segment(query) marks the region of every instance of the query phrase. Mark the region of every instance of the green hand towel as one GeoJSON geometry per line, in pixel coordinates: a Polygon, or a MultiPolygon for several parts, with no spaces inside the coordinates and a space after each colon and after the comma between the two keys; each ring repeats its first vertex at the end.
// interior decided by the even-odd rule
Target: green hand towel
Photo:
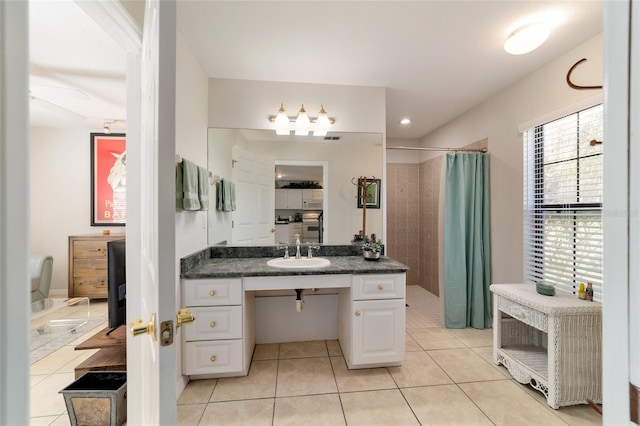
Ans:
{"type": "Polygon", "coordinates": [[[184,210],[192,211],[200,209],[200,203],[198,195],[198,167],[191,161],[183,159],[183,204],[184,210]]]}
{"type": "Polygon", "coordinates": [[[235,211],[236,209],[236,201],[235,184],[232,182],[230,182],[230,211],[235,211]]]}
{"type": "Polygon", "coordinates": [[[223,180],[221,180],[216,183],[216,198],[217,196],[216,205],[216,209],[219,211],[223,211],[224,205],[224,199],[223,180]]]}
{"type": "Polygon", "coordinates": [[[183,210],[183,170],[182,163],[177,163],[176,166],[175,194],[176,202],[176,210],[183,210]]]}
{"type": "Polygon", "coordinates": [[[223,180],[223,211],[228,212],[232,211],[232,198],[231,189],[233,184],[227,180],[223,180]]]}
{"type": "Polygon", "coordinates": [[[198,166],[198,194],[200,205],[200,210],[208,210],[209,206],[209,200],[208,191],[209,183],[208,174],[208,170],[203,167],[198,166]]]}

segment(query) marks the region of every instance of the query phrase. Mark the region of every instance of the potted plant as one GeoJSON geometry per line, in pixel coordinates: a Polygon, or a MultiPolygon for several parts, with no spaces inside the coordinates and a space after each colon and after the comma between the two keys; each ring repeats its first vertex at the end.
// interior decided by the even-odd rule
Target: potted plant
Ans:
{"type": "Polygon", "coordinates": [[[371,236],[364,236],[363,242],[361,246],[365,260],[378,260],[381,254],[383,246],[382,245],[382,241],[377,239],[375,234],[371,234],[371,236]]]}

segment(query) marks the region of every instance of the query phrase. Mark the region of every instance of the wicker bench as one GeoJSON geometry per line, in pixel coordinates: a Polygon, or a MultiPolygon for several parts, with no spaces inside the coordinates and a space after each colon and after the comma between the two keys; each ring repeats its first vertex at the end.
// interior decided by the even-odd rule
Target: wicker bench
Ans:
{"type": "Polygon", "coordinates": [[[596,403],[602,403],[601,318],[601,303],[579,300],[576,295],[558,291],[554,297],[537,294],[534,284],[492,284],[490,289],[494,297],[493,315],[494,338],[493,354],[495,363],[504,365],[518,382],[530,385],[545,395],[549,406],[556,409],[561,406],[587,404],[587,399],[596,403]]]}

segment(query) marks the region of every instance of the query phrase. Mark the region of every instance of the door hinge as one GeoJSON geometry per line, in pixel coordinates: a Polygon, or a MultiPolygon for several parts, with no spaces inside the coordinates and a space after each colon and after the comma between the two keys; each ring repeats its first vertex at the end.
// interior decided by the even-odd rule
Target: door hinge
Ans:
{"type": "Polygon", "coordinates": [[[235,168],[235,164],[239,161],[238,160],[232,159],[232,168],[235,168]]]}

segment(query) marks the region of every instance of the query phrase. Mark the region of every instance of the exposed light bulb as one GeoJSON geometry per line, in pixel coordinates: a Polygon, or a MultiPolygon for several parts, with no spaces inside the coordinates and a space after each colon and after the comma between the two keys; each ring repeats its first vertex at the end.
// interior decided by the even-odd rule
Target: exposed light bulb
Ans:
{"type": "Polygon", "coordinates": [[[303,105],[302,105],[297,118],[296,117],[296,122],[295,135],[302,136],[307,136],[309,132],[310,124],[310,120],[303,105]]]}

